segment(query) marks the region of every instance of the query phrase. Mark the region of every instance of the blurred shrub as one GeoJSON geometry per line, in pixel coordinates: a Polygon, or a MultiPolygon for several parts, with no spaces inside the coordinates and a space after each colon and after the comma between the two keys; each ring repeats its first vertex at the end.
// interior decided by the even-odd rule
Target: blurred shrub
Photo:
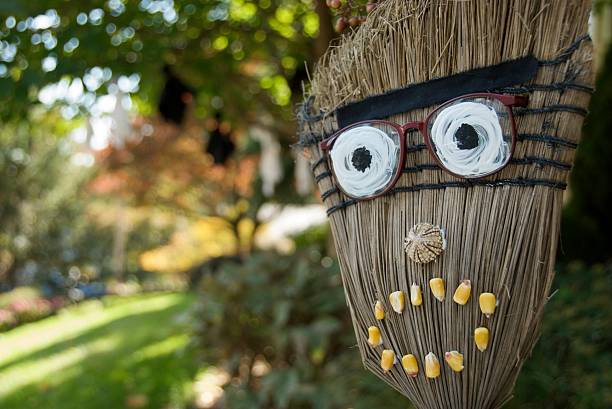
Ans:
{"type": "Polygon", "coordinates": [[[3,308],[16,301],[25,300],[32,300],[42,297],[41,292],[38,288],[25,286],[23,287],[18,287],[10,291],[4,293],[0,293],[0,308],[3,308]]]}
{"type": "Polygon", "coordinates": [[[109,281],[106,285],[106,293],[109,294],[123,296],[128,296],[140,293],[153,292],[175,292],[187,290],[188,286],[187,280],[184,277],[166,274],[160,274],[140,280],[131,280],[123,282],[119,281],[109,281]]]}
{"type": "Polygon", "coordinates": [[[39,297],[32,297],[33,293],[27,288],[23,291],[19,288],[3,295],[4,299],[10,300],[10,302],[0,308],[0,332],[8,330],[22,324],[37,321],[53,314],[65,305],[64,299],[60,297],[55,297],[51,299],[47,299],[39,297]]]}
{"type": "Polygon", "coordinates": [[[0,332],[2,332],[12,328],[17,325],[17,319],[12,311],[4,309],[0,309],[0,332]]]}
{"type": "Polygon", "coordinates": [[[6,331],[26,322],[32,322],[49,315],[54,311],[52,302],[41,297],[41,291],[33,287],[18,287],[13,290],[0,294],[0,332],[6,331]]]}
{"type": "Polygon", "coordinates": [[[316,226],[312,227],[293,237],[292,238],[295,244],[296,248],[304,248],[310,246],[321,252],[325,253],[326,248],[328,244],[328,239],[330,236],[330,226],[326,223],[316,226]]]}
{"type": "Polygon", "coordinates": [[[143,292],[172,292],[185,291],[188,287],[188,283],[185,277],[176,275],[160,275],[153,279],[143,280],[141,284],[143,292]]]}
{"type": "Polygon", "coordinates": [[[612,408],[612,312],[610,308],[610,294],[612,294],[612,265],[588,267],[582,264],[578,263],[559,267],[554,288],[558,289],[547,305],[542,328],[542,336],[518,379],[514,400],[507,406],[510,408],[557,408],[562,409],[612,408]]]}
{"type": "Polygon", "coordinates": [[[50,301],[45,299],[25,299],[15,301],[9,305],[7,309],[11,310],[15,315],[19,323],[23,323],[32,322],[48,316],[53,312],[52,306],[50,301]]]}
{"type": "Polygon", "coordinates": [[[346,305],[337,264],[329,257],[324,257],[316,246],[310,246],[292,255],[281,255],[274,253],[257,253],[248,258],[243,265],[230,264],[215,275],[204,277],[202,285],[199,338],[207,363],[222,367],[230,372],[232,380],[225,388],[225,407],[233,409],[284,408],[342,408],[369,409],[373,407],[408,408],[408,402],[363,368],[346,305]]]}

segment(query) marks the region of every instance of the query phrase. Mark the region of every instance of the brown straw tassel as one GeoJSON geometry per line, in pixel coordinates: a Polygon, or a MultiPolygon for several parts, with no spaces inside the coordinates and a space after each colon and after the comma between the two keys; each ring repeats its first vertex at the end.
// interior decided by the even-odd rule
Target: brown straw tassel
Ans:
{"type": "MultiPolygon", "coordinates": [[[[308,115],[300,115],[300,143],[310,149],[315,176],[328,211],[348,304],[365,367],[411,400],[419,409],[499,409],[509,398],[522,365],[537,341],[543,310],[550,291],[563,199],[563,185],[568,181],[569,169],[561,164],[572,165],[584,115],[574,111],[547,111],[547,107],[562,105],[586,109],[591,94],[585,88],[552,86],[569,82],[587,87],[592,85],[591,42],[582,41],[565,53],[586,31],[591,2],[586,0],[570,0],[560,3],[541,0],[464,1],[385,0],[352,35],[343,37],[321,60],[314,71],[308,93],[308,115]],[[337,190],[326,159],[315,142],[339,129],[333,110],[346,104],[395,89],[476,68],[492,65],[531,54],[544,62],[526,88],[513,90],[530,94],[528,109],[541,109],[534,112],[515,110],[518,139],[512,162],[507,168],[472,185],[450,185],[463,180],[436,168],[425,168],[403,173],[391,193],[373,200],[355,202],[337,190]],[[413,262],[404,251],[404,240],[417,223],[430,223],[445,230],[446,248],[433,263],[420,264],[413,262]],[[453,301],[453,292],[462,280],[470,280],[471,296],[464,306],[453,301]],[[430,379],[425,376],[425,358],[431,351],[440,361],[440,377],[430,379]],[[481,293],[494,293],[497,304],[489,318],[478,307],[481,293]],[[421,369],[416,377],[409,376],[402,367],[401,357],[413,353],[421,369]],[[429,280],[438,276],[444,280],[446,297],[440,302],[430,293],[429,280]],[[444,360],[445,352],[456,351],[463,355],[463,370],[455,373],[444,360]],[[487,349],[481,352],[474,341],[474,329],[485,326],[489,332],[487,349]],[[394,311],[389,301],[389,294],[402,290],[406,302],[401,314],[394,311]],[[384,345],[374,348],[367,343],[370,326],[379,327],[384,345]],[[399,361],[386,372],[381,366],[382,350],[391,350],[399,361]],[[413,283],[421,286],[422,304],[414,307],[410,301],[410,288],[413,283]],[[509,180],[547,180],[552,184],[505,183],[509,180]],[[373,307],[380,300],[385,317],[377,321],[373,307]],[[437,188],[409,189],[432,184],[437,188]]],[[[433,162],[420,133],[409,132],[406,138],[407,152],[404,168],[413,168],[433,162]]],[[[400,124],[425,118],[435,105],[386,118],[400,124]]]]}

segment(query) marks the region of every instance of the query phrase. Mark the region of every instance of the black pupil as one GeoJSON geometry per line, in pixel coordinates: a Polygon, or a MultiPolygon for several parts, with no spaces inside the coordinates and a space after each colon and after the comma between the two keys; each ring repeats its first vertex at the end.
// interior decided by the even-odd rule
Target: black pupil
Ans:
{"type": "Polygon", "coordinates": [[[473,149],[478,146],[478,135],[476,131],[473,126],[464,123],[460,127],[455,134],[455,140],[457,141],[457,145],[459,149],[464,150],[473,149]]]}
{"type": "Polygon", "coordinates": [[[372,156],[370,152],[365,147],[361,147],[356,149],[353,153],[352,158],[352,164],[358,171],[365,172],[366,169],[370,167],[372,156]]]}

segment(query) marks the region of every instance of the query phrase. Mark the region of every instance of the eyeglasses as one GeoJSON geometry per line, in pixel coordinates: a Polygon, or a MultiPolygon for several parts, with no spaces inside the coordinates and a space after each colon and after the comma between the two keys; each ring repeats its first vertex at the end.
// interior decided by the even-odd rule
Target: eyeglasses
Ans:
{"type": "Polygon", "coordinates": [[[512,107],[528,105],[528,96],[476,93],[457,97],[443,104],[427,116],[424,121],[415,121],[402,125],[390,121],[380,120],[361,121],[346,127],[320,142],[319,147],[327,153],[333,175],[341,191],[353,199],[371,199],[385,194],[393,187],[401,175],[406,153],[406,133],[411,130],[417,130],[422,134],[428,150],[439,166],[448,173],[463,179],[473,179],[485,177],[500,171],[508,164],[514,152],[517,136],[512,107]]]}

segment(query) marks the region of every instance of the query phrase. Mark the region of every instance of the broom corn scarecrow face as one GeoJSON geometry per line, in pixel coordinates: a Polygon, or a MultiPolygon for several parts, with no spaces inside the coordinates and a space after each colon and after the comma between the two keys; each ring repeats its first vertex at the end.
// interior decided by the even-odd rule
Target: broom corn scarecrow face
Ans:
{"type": "Polygon", "coordinates": [[[312,80],[309,94],[299,112],[301,144],[308,156],[329,217],[341,267],[345,292],[364,366],[409,398],[417,408],[499,408],[508,400],[522,365],[537,340],[542,314],[551,287],[563,196],[592,90],[591,43],[587,33],[590,1],[505,0],[501,1],[475,0],[457,1],[385,0],[352,35],[343,37],[319,63],[312,80]]]}

